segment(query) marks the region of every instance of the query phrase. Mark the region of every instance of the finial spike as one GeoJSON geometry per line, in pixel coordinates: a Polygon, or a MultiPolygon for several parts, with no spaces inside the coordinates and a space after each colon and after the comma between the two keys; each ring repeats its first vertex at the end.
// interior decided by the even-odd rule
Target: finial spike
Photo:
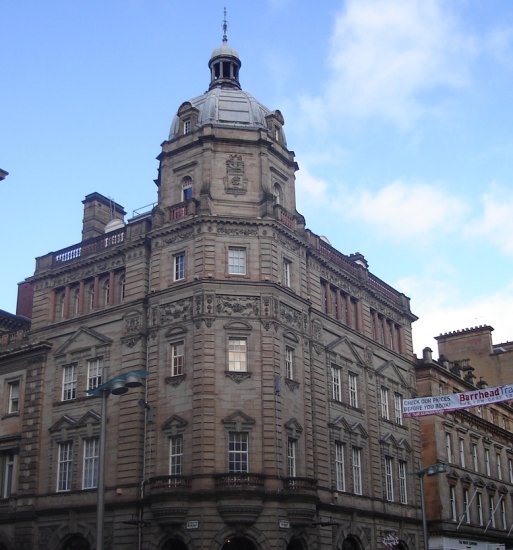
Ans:
{"type": "Polygon", "coordinates": [[[228,42],[227,33],[227,26],[228,28],[226,16],[227,16],[227,11],[225,6],[224,11],[223,30],[223,40],[222,38],[223,43],[227,43],[228,42]]]}

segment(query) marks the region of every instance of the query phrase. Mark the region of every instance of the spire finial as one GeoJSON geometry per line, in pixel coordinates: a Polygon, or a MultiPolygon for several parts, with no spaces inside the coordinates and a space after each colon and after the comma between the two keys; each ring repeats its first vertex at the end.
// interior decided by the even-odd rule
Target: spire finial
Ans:
{"type": "Polygon", "coordinates": [[[226,16],[227,16],[227,11],[225,6],[224,11],[223,30],[223,40],[222,38],[223,43],[227,43],[228,42],[227,33],[227,26],[228,28],[226,16]]]}

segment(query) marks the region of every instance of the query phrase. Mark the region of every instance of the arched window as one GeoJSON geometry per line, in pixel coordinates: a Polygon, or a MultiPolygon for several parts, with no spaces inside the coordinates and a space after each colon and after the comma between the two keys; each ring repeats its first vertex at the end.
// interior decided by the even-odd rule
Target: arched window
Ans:
{"type": "Polygon", "coordinates": [[[109,306],[110,294],[110,281],[107,279],[103,284],[102,290],[103,300],[103,305],[107,306],[108,304],[109,306]]]}
{"type": "Polygon", "coordinates": [[[276,204],[281,205],[282,201],[282,192],[281,187],[277,182],[276,184],[275,182],[273,191],[276,204]]]}
{"type": "Polygon", "coordinates": [[[184,202],[189,200],[192,199],[192,186],[193,182],[191,177],[189,176],[185,176],[182,180],[182,199],[184,202]]]}
{"type": "Polygon", "coordinates": [[[78,315],[79,313],[79,288],[76,288],[72,290],[71,299],[72,311],[73,315],[78,315]]]}
{"type": "Polygon", "coordinates": [[[87,302],[86,302],[88,310],[92,312],[94,305],[94,284],[89,284],[87,288],[86,295],[87,302]]]}
{"type": "Polygon", "coordinates": [[[125,284],[126,280],[124,274],[119,277],[118,284],[118,293],[119,303],[123,303],[125,298],[125,284]]]}
{"type": "Polygon", "coordinates": [[[57,299],[57,316],[60,320],[64,318],[65,308],[65,292],[61,290],[58,294],[57,299]]]}

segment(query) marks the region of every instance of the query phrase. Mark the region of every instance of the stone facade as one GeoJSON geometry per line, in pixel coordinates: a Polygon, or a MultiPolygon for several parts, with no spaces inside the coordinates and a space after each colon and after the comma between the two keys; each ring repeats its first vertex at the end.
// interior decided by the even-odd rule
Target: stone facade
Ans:
{"type": "Polygon", "coordinates": [[[297,167],[293,152],[287,149],[281,112],[271,112],[239,88],[237,54],[225,43],[212,54],[210,92],[181,106],[159,157],[158,204],[153,210],[122,223],[123,207],[111,204],[113,222],[105,219],[106,198],[95,192],[84,199],[83,242],[37,259],[35,273],[20,288],[32,296],[31,329],[21,339],[6,341],[0,353],[0,388],[9,403],[10,382],[17,379],[21,398],[17,410],[6,413],[0,422],[0,449],[5,473],[9,456],[16,463],[0,504],[0,549],[95,549],[98,444],[101,425],[101,400],[86,391],[122,373],[146,370],[145,386],[108,399],[105,485],[105,548],[158,550],[277,549],[419,549],[423,544],[417,479],[411,475],[420,465],[420,435],[418,421],[402,418],[402,399],[412,397],[415,387],[409,299],[372,274],[362,254],[344,255],[306,227],[304,218],[296,211],[294,176],[297,167]]]}
{"type": "MultiPolygon", "coordinates": [[[[440,461],[446,465],[446,473],[424,477],[426,510],[429,529],[430,547],[446,550],[463,548],[494,549],[504,550],[512,547],[513,511],[513,409],[509,402],[499,402],[487,406],[473,407],[420,418],[423,465],[428,466],[440,461]]],[[[491,336],[492,328],[487,326],[457,331],[439,336],[439,359],[434,361],[431,349],[427,348],[418,363],[416,373],[418,396],[424,396],[465,392],[487,388],[482,373],[491,378],[490,364],[497,363],[493,358],[493,353],[508,355],[509,343],[492,347],[491,336]]]]}

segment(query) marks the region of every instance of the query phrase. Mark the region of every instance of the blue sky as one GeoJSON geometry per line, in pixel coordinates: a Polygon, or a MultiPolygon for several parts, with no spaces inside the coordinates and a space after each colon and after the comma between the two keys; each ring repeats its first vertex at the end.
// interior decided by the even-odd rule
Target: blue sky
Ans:
{"type": "Polygon", "coordinates": [[[211,51],[221,43],[223,6],[228,8],[229,42],[241,55],[241,85],[269,108],[282,110],[289,149],[294,150],[301,170],[297,173],[297,205],[313,232],[324,235],[345,254],[363,252],[373,273],[411,297],[412,310],[421,318],[414,325],[414,348],[419,355],[425,345],[436,349],[433,335],[487,323],[494,327],[494,343],[512,340],[513,280],[513,4],[508,0],[324,0],[315,3],[295,0],[191,0],[185,3],[172,0],[1,0],[2,35],[0,50],[0,166],[11,174],[0,185],[0,215],[4,237],[0,242],[0,309],[15,311],[17,283],[33,273],[36,257],[80,241],[83,197],[96,190],[124,206],[130,218],[133,210],[156,201],[157,157],[179,104],[206,91],[209,80],[207,64],[211,51]]]}

